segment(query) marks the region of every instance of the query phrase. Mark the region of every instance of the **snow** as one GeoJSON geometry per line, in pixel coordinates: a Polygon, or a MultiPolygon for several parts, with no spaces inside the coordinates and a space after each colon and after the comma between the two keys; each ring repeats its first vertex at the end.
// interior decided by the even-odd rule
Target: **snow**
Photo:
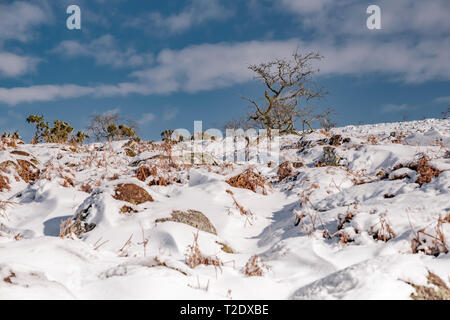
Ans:
{"type": "MultiPolygon", "coordinates": [[[[166,166],[165,177],[175,177],[177,181],[168,185],[151,185],[136,178],[135,171],[141,165],[167,165],[160,143],[138,147],[136,157],[127,157],[123,146],[127,141],[91,144],[74,149],[70,146],[57,144],[19,145],[15,148],[5,147],[0,153],[0,162],[36,159],[42,176],[36,181],[27,184],[12,171],[0,172],[9,179],[11,189],[0,193],[0,299],[385,299],[409,299],[414,290],[406,281],[425,285],[428,269],[449,283],[450,253],[425,254],[427,245],[431,245],[440,229],[447,242],[443,245],[450,248],[450,222],[438,224],[438,219],[450,214],[450,119],[426,119],[428,120],[335,128],[328,133],[319,131],[302,137],[293,135],[280,137],[281,152],[272,151],[262,156],[265,163],[227,163],[227,158],[219,153],[219,141],[202,141],[203,152],[215,160],[199,165],[166,166]],[[154,222],[158,219],[170,217],[172,210],[201,211],[215,227],[217,235],[201,231],[189,225],[176,222],[154,222]],[[268,195],[230,186],[225,181],[247,169],[251,168],[266,179],[268,195]],[[114,199],[115,186],[120,183],[133,183],[145,189],[155,201],[133,204],[114,199]],[[60,237],[60,223],[75,218],[79,212],[87,212],[86,222],[96,224],[94,229],[79,236],[73,234],[60,237]],[[223,266],[200,265],[192,270],[185,262],[185,256],[197,233],[199,250],[203,255],[217,257],[223,266]],[[351,140],[335,147],[341,159],[339,166],[317,166],[329,138],[338,134],[351,140]],[[429,159],[429,164],[441,171],[439,175],[421,186],[416,181],[419,174],[406,166],[425,154],[429,159]],[[276,167],[267,163],[278,160],[301,162],[305,165],[295,169],[289,178],[279,181],[276,167]],[[263,261],[263,276],[246,276],[245,264],[255,254],[263,261]],[[417,236],[428,238],[414,254],[410,241],[417,236]],[[252,214],[243,216],[233,200],[252,214]],[[14,149],[28,152],[30,157],[11,153],[14,149]],[[232,248],[233,253],[222,251],[222,243],[232,248]],[[137,212],[120,213],[124,205],[137,212]],[[81,190],[86,184],[93,190],[88,193],[81,190]],[[427,235],[417,234],[422,228],[427,235]],[[298,226],[293,224],[301,216],[298,226]],[[65,180],[72,179],[73,186],[65,180]]],[[[189,142],[174,145],[173,153],[180,152],[189,142]]],[[[250,154],[258,149],[252,140],[250,154]]]]}

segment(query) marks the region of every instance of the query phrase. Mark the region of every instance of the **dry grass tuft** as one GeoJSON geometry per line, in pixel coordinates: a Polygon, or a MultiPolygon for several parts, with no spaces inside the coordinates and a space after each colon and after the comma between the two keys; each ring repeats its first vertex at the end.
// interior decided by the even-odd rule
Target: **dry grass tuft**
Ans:
{"type": "Polygon", "coordinates": [[[264,195],[268,195],[266,190],[265,185],[266,180],[257,173],[252,170],[254,169],[250,168],[240,174],[231,178],[225,181],[231,186],[237,188],[242,188],[250,190],[256,193],[261,193],[264,195]]]}
{"type": "Polygon", "coordinates": [[[199,249],[198,240],[198,233],[194,235],[194,241],[192,245],[188,246],[187,252],[185,256],[185,263],[192,269],[200,265],[212,266],[220,268],[223,266],[223,262],[220,261],[218,257],[204,256],[199,249]]]}
{"type": "Polygon", "coordinates": [[[339,214],[338,217],[338,230],[344,229],[343,228],[346,223],[350,223],[356,214],[357,204],[354,205],[355,212],[354,212],[350,209],[350,205],[348,206],[347,211],[345,214],[339,214]]]}
{"type": "Polygon", "coordinates": [[[93,189],[92,189],[91,185],[87,184],[84,184],[80,186],[80,190],[82,191],[90,194],[91,193],[93,189]]]}
{"type": "Polygon", "coordinates": [[[234,204],[241,214],[241,215],[246,216],[253,216],[253,213],[249,210],[245,209],[243,206],[238,203],[234,196],[233,192],[230,190],[226,190],[226,193],[230,194],[234,202],[234,204]]]}
{"type": "Polygon", "coordinates": [[[432,272],[428,270],[427,283],[430,286],[417,285],[411,282],[404,281],[412,286],[416,290],[416,294],[412,293],[410,297],[415,300],[450,300],[450,289],[446,284],[439,276],[432,272]]]}
{"type": "Polygon", "coordinates": [[[385,218],[380,216],[380,221],[374,225],[370,227],[369,235],[370,234],[371,234],[375,240],[381,240],[384,242],[386,242],[396,237],[396,235],[389,224],[385,218]]]}
{"type": "Polygon", "coordinates": [[[264,273],[263,268],[268,269],[268,267],[264,264],[262,262],[259,256],[258,255],[254,255],[249,259],[245,266],[244,272],[246,276],[250,277],[255,276],[263,276],[264,273]]]}
{"type": "Polygon", "coordinates": [[[444,233],[443,228],[444,223],[448,223],[449,218],[448,215],[443,218],[440,215],[434,229],[434,234],[432,234],[425,229],[427,228],[423,228],[417,231],[417,232],[413,230],[413,234],[414,236],[411,241],[411,245],[412,253],[422,252],[427,255],[438,256],[442,253],[447,254],[449,250],[444,233]]]}
{"type": "Polygon", "coordinates": [[[71,234],[76,234],[75,225],[76,224],[72,223],[73,221],[70,217],[69,219],[62,221],[62,222],[60,226],[60,231],[59,236],[62,238],[70,237],[71,234]]]}

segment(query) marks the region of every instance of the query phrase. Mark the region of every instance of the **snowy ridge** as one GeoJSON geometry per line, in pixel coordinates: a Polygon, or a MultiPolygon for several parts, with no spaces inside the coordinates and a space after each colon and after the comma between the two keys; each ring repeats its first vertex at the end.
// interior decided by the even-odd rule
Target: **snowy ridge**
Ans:
{"type": "MultiPolygon", "coordinates": [[[[9,182],[0,194],[0,299],[28,298],[62,299],[408,299],[415,289],[406,281],[425,286],[428,269],[450,284],[450,119],[428,119],[419,121],[343,127],[302,136],[291,135],[281,137],[280,165],[249,163],[227,163],[214,152],[217,141],[203,141],[206,163],[198,165],[180,164],[163,143],[127,142],[97,143],[79,147],[53,144],[4,146],[0,153],[0,174],[9,182]],[[265,193],[231,186],[227,181],[248,169],[264,179],[265,193]],[[192,269],[186,264],[186,256],[197,234],[200,253],[221,262],[218,266],[201,264],[192,269]],[[170,220],[173,211],[185,212],[196,211],[200,222],[208,220],[217,232],[208,232],[191,222],[170,220]],[[153,199],[125,201],[118,199],[117,187],[132,183],[138,192],[153,199]],[[258,255],[262,276],[249,276],[246,264],[253,255],[258,255]],[[133,148],[137,155],[133,158],[127,155],[125,148],[133,148]],[[85,229],[74,228],[78,218],[85,229]],[[337,163],[325,163],[330,159],[337,163]]],[[[185,143],[171,145],[173,153],[185,143]]]]}

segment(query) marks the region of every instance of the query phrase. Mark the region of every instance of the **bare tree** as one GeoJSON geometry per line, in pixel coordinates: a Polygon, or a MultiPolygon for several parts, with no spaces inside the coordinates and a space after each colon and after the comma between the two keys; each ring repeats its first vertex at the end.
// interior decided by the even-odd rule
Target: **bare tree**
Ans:
{"type": "Polygon", "coordinates": [[[277,129],[282,133],[291,133],[295,132],[295,124],[297,120],[301,120],[304,128],[305,124],[312,130],[311,121],[319,120],[329,115],[332,111],[328,110],[320,114],[314,113],[315,107],[310,103],[315,99],[321,99],[326,93],[321,89],[315,87],[312,77],[318,70],[312,68],[311,62],[323,59],[318,53],[309,53],[305,55],[300,54],[297,49],[293,54],[291,60],[281,59],[277,59],[270,62],[249,66],[249,69],[257,74],[256,79],[262,81],[267,88],[264,93],[264,98],[261,98],[259,103],[247,97],[241,97],[251,103],[252,112],[247,119],[258,123],[263,127],[269,129],[277,129]]]}

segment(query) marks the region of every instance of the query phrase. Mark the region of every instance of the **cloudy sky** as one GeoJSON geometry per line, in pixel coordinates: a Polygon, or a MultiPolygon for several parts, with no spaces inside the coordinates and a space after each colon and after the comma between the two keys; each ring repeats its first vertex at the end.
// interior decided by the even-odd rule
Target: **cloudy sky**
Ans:
{"type": "Polygon", "coordinates": [[[262,86],[253,80],[248,65],[280,57],[288,57],[297,47],[302,52],[319,51],[325,58],[317,66],[321,70],[316,82],[330,93],[317,106],[336,109],[335,119],[340,125],[420,119],[424,117],[440,117],[450,104],[450,0],[417,1],[413,0],[227,0],[148,1],[136,0],[50,0],[16,1],[0,0],[0,132],[19,130],[25,139],[31,139],[33,129],[23,121],[31,113],[43,114],[49,120],[58,119],[68,121],[77,129],[85,128],[92,113],[119,112],[123,117],[134,120],[139,126],[141,137],[155,140],[163,130],[181,128],[192,130],[194,120],[203,120],[204,128],[221,127],[229,120],[247,112],[247,103],[239,98],[240,94],[256,98],[261,95],[262,86]],[[370,30],[366,27],[367,7],[376,3],[381,9],[382,30],[370,30]],[[67,30],[67,6],[77,4],[81,9],[81,30],[67,30]]]}

